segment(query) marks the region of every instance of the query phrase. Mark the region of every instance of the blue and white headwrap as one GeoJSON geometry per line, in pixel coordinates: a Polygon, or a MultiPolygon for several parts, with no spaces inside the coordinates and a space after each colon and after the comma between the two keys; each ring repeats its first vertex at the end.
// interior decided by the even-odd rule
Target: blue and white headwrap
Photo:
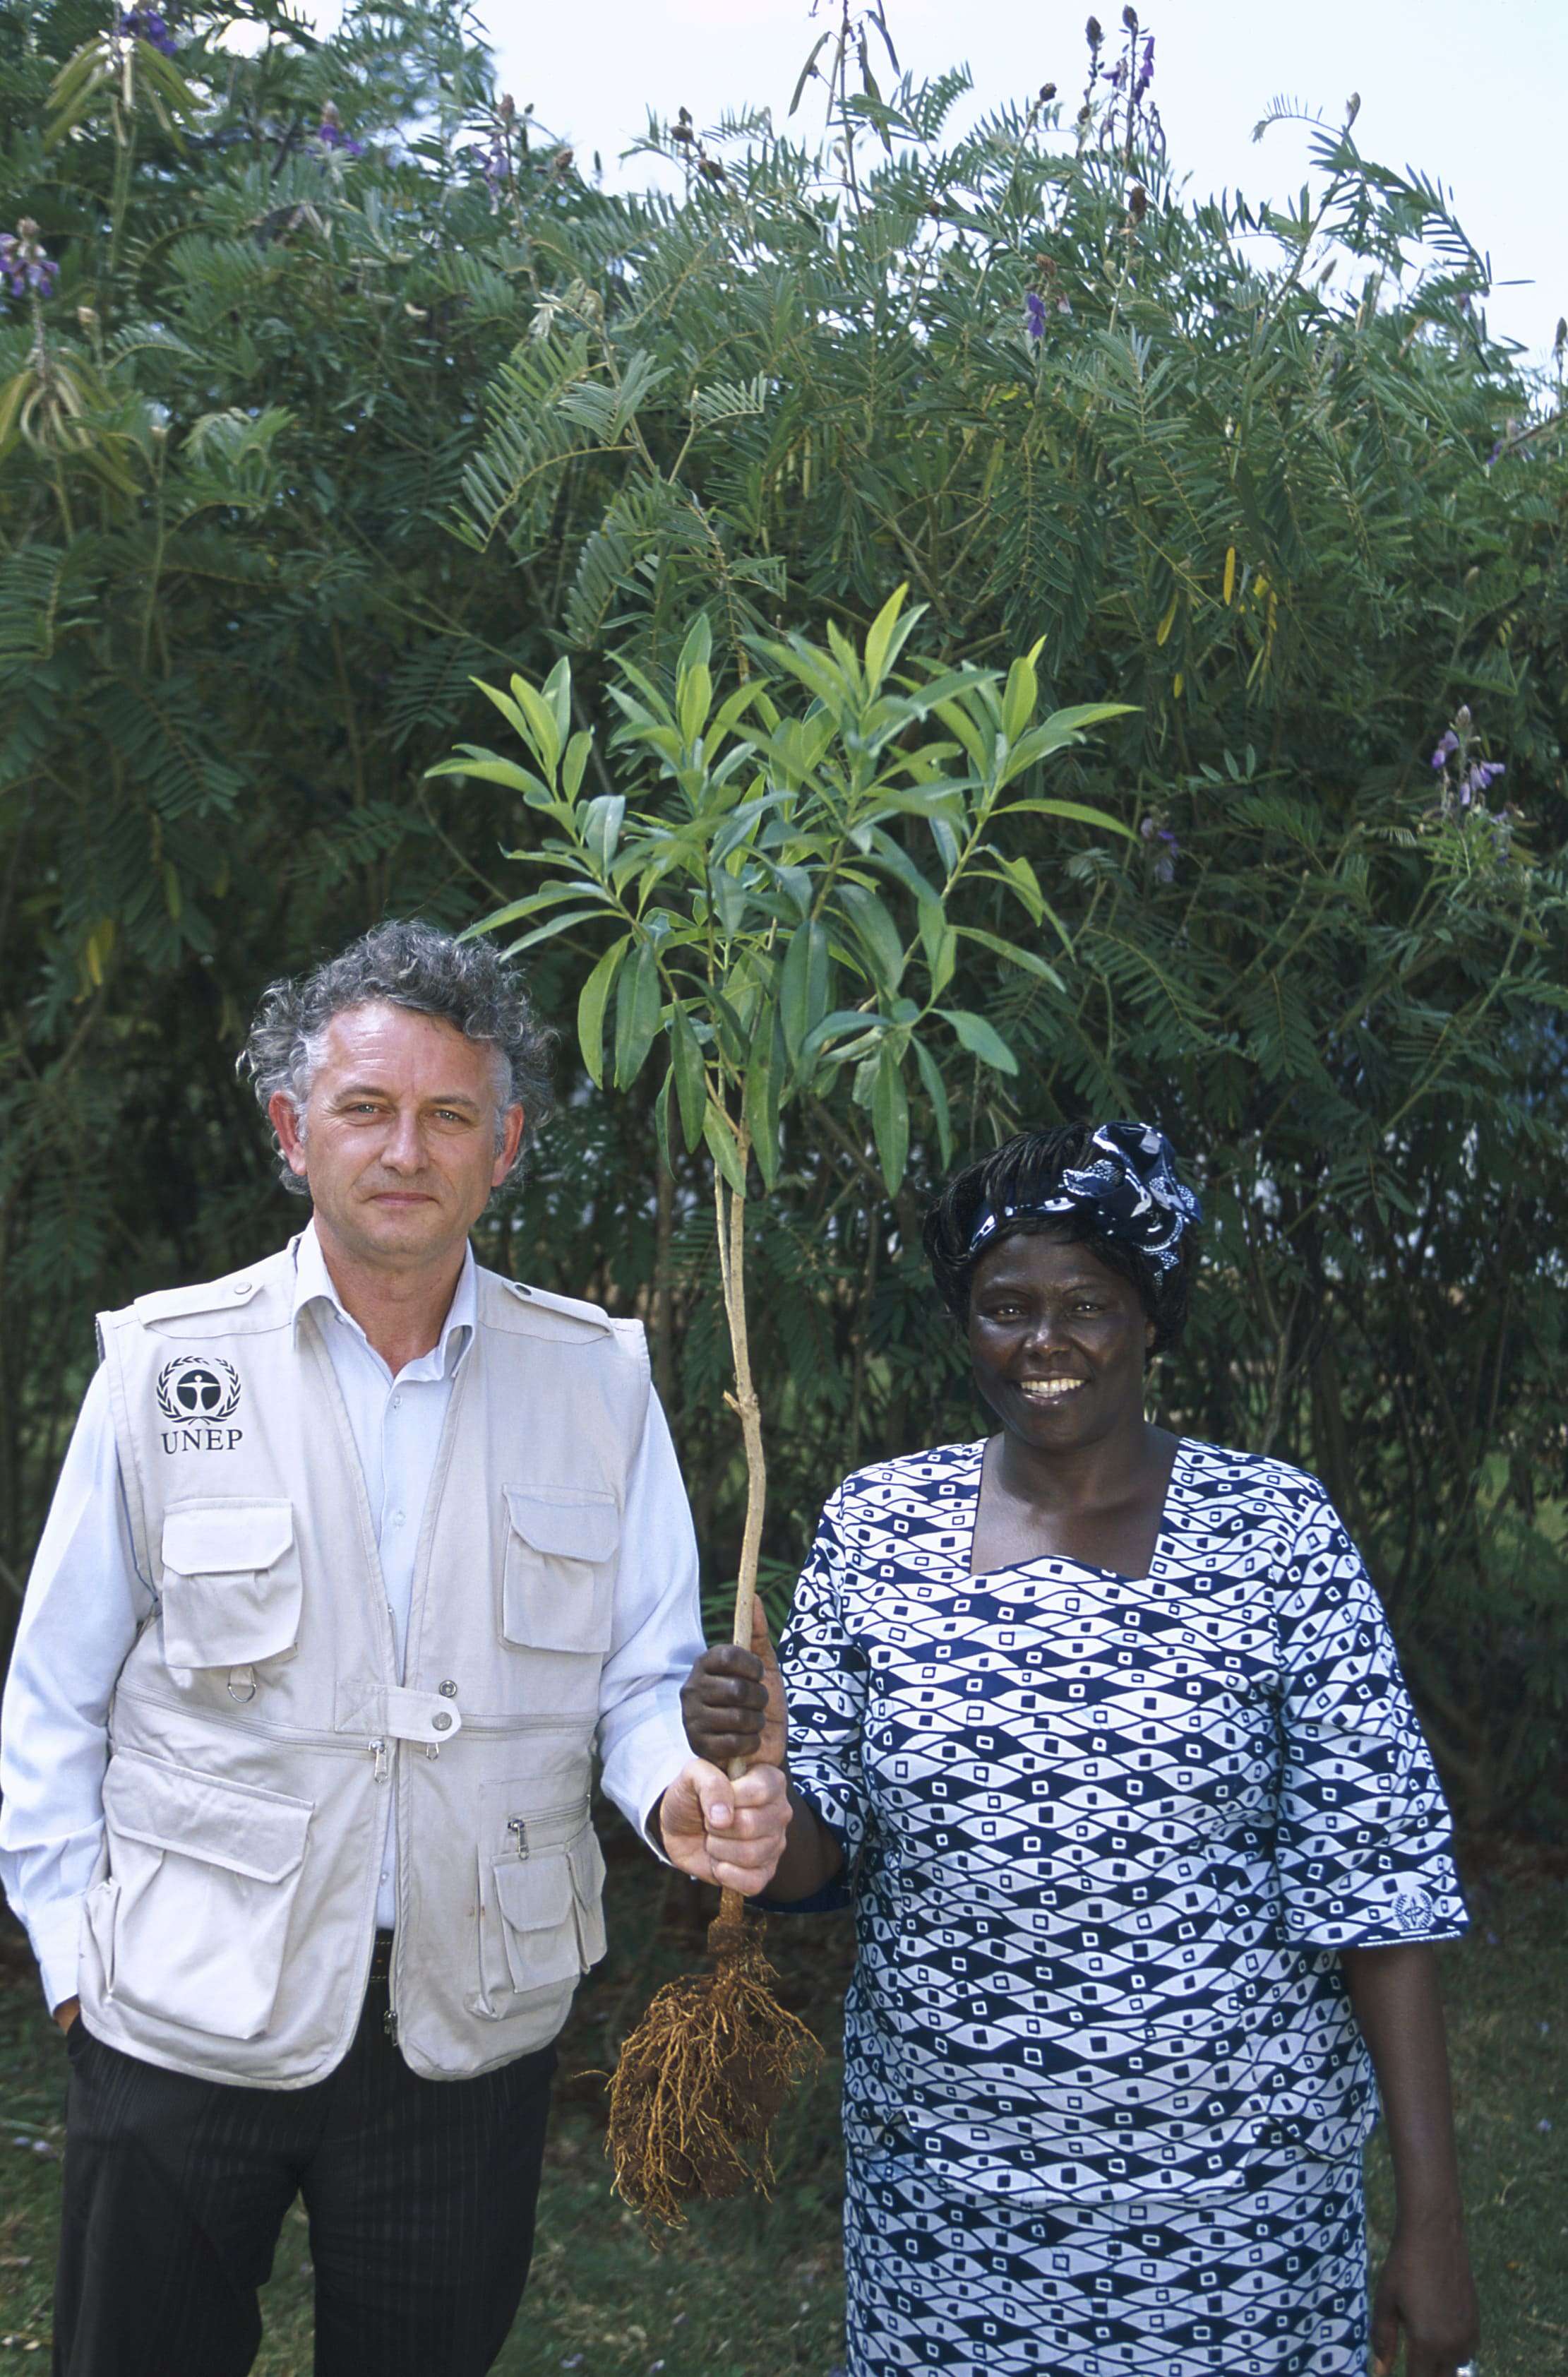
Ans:
{"type": "Polygon", "coordinates": [[[1005,1223],[1022,1216],[1083,1215],[1092,1221],[1096,1234],[1136,1247],[1163,1272],[1177,1263],[1182,1233],[1203,1217],[1199,1198],[1178,1179],[1173,1151],[1163,1134],[1153,1127],[1131,1121],[1103,1124],[1092,1136],[1093,1161],[1064,1172],[1048,1195],[983,1210],[969,1237],[968,1259],[977,1256],[1005,1223]]]}

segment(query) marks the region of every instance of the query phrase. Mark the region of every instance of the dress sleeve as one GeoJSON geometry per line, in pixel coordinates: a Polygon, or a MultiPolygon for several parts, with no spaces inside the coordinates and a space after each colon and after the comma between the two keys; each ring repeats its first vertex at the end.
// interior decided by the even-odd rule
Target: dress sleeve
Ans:
{"type": "Polygon", "coordinates": [[[851,1904],[854,1870],[866,1841],[867,1821],[861,1766],[861,1731],[866,1695],[865,1655],[845,1627],[842,1591],[846,1555],[837,1522],[840,1497],[835,1496],[824,1511],[808,1562],[799,1581],[778,1652],[789,1717],[788,1768],[790,1782],[843,1845],[844,1866],[839,1876],[813,1897],[776,1910],[803,1913],[826,1911],[851,1904]]]}
{"type": "Polygon", "coordinates": [[[1452,1857],[1449,1811],[1400,1671],[1385,1615],[1360,1557],[1332,1506],[1318,1493],[1313,1498],[1287,1561],[1279,1609],[1281,1773],[1276,1853],[1286,1937],[1298,1945],[1325,1949],[1372,1947],[1458,1937],[1468,1922],[1452,1857]]]}

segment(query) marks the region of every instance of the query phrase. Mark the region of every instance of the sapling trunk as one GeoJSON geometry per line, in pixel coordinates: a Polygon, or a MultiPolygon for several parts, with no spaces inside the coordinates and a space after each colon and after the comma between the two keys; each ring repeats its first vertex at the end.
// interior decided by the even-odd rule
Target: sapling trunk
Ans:
{"type": "MultiPolygon", "coordinates": [[[[725,1889],[707,1940],[718,1971],[666,1984],[624,2047],[612,2084],[606,2152],[614,2163],[616,2191],[648,2219],[678,2226],[693,2198],[733,2196],[751,2185],[766,2192],[772,2175],[767,2145],[770,2124],[798,2081],[822,2056],[814,2037],[772,1995],[775,1976],[761,1952],[763,1923],[746,1919],[742,1893],[725,1889]]],[[[747,1463],[747,1499],[731,1640],[750,1648],[766,1497],[766,1464],[760,1407],[751,1369],[744,1283],[745,1196],[729,1187],[716,1165],[719,1262],[734,1368],[735,1390],[725,1398],[740,1417],[747,1463]]],[[[742,1177],[750,1154],[749,1135],[742,1125],[736,1130],[742,1177]]],[[[732,1781],[743,1776],[748,1762],[737,1758],[728,1769],[732,1781]]]]}
{"type": "MultiPolygon", "coordinates": [[[[750,1649],[766,1489],[766,1474],[760,1407],[752,1375],[747,1326],[744,1266],[745,1197],[730,1188],[716,1165],[715,1178],[719,1258],[735,1380],[734,1392],[725,1397],[740,1417],[747,1467],[747,1499],[732,1623],[732,1642],[750,1649]]],[[[744,1916],[741,1893],[727,1890],[721,1893],[719,1923],[740,1923],[744,1916]]],[[[739,1134],[739,1158],[743,1177],[750,1153],[749,1135],[742,1125],[739,1134]]],[[[746,1772],[747,1761],[741,1757],[730,1762],[730,1779],[738,1780],[746,1772]]]]}

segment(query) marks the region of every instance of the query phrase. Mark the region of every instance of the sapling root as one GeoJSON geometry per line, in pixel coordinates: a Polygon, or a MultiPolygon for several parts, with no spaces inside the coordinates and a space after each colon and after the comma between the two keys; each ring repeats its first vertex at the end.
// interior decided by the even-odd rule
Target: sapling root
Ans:
{"type": "Polygon", "coordinates": [[[796,2084],[821,2061],[822,2050],[807,2026],[777,2001],[776,1977],[763,1952],[764,1921],[745,1918],[738,1895],[725,1892],[719,1917],[709,1927],[708,1946],[717,1965],[713,1973],[682,1977],[662,1987],[624,2048],[612,2083],[607,2152],[614,2167],[614,2190],[650,2223],[682,2226],[689,2201],[732,2197],[753,2188],[767,2194],[773,2176],[768,2139],[772,2122],[796,2084]]]}

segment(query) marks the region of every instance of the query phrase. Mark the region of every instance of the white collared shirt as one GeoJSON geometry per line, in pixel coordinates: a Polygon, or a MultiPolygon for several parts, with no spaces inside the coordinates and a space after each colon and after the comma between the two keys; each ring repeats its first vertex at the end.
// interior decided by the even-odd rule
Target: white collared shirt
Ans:
{"type": "MultiPolygon", "coordinates": [[[[80,1903],[100,1853],[109,1706],[118,1674],[157,1598],[136,1565],[103,1370],[91,1381],[65,1461],[29,1584],[7,1680],[0,1740],[0,1885],[29,1932],[51,2007],[76,1994],[80,1903]]],[[[603,1786],[639,1830],[689,1754],[679,1715],[678,1689],[702,1647],[695,1537],[667,1421],[655,1395],[627,1481],[617,1598],[630,1616],[622,1649],[606,1660],[600,1681],[600,1714],[658,1678],[665,1721],[636,1726],[606,1754],[603,1786]]],[[[337,1296],[312,1224],[296,1241],[295,1317],[314,1303],[350,1420],[374,1525],[401,1676],[405,1655],[416,1547],[450,1394],[477,1323],[476,1267],[469,1248],[436,1346],[394,1376],[337,1296]]],[[[395,1808],[390,1804],[375,1920],[382,1929],[395,1926],[395,1808]]]]}
{"type": "MultiPolygon", "coordinates": [[[[293,1317],[297,1342],[299,1316],[314,1305],[350,1424],[365,1487],[394,1634],[398,1681],[403,1679],[416,1551],[421,1537],[422,1515],[453,1387],[473,1335],[477,1317],[476,1270],[471,1247],[466,1249],[462,1269],[436,1345],[394,1374],[341,1301],[327,1269],[313,1221],[297,1242],[293,1317]]],[[[388,1793],[387,1822],[376,1906],[376,1927],[392,1930],[396,1921],[396,1793],[388,1793]]]]}

